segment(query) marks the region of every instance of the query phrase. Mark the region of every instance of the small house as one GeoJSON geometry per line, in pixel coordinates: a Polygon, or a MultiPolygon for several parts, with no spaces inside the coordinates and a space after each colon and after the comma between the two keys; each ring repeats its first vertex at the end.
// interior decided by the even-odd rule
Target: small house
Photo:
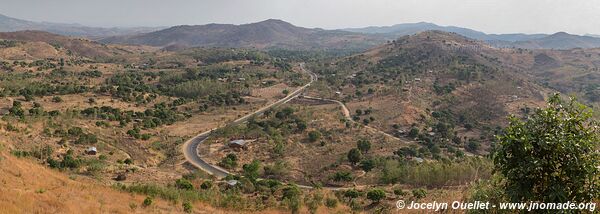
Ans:
{"type": "Polygon", "coordinates": [[[227,185],[231,187],[233,187],[237,185],[238,183],[238,181],[236,180],[229,180],[225,182],[227,183],[227,185]]]}
{"type": "Polygon", "coordinates": [[[236,149],[240,150],[238,149],[246,149],[247,147],[246,143],[248,143],[244,140],[240,139],[236,140],[229,141],[231,142],[228,144],[230,148],[236,149]]]}
{"type": "Polygon", "coordinates": [[[90,147],[86,149],[85,152],[87,155],[95,155],[97,154],[97,150],[96,147],[90,147]]]}

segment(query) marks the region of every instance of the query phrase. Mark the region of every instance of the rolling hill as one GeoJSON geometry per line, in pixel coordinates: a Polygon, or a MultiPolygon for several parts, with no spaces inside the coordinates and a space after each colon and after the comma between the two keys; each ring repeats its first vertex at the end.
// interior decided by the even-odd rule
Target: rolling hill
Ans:
{"type": "MultiPolygon", "coordinates": [[[[52,46],[54,47],[49,49],[55,49],[60,52],[63,48],[65,53],[73,54],[79,56],[86,57],[92,59],[96,58],[111,57],[117,55],[127,54],[132,53],[132,50],[128,50],[128,48],[123,46],[119,47],[101,44],[91,40],[80,38],[76,38],[59,35],[42,31],[19,31],[17,32],[0,32],[0,41],[2,40],[17,41],[33,43],[44,43],[40,46],[52,46]]],[[[34,53],[30,51],[30,55],[46,54],[54,51],[46,48],[44,53],[34,53]]],[[[40,47],[39,45],[35,47],[40,47]]]]}
{"type": "Polygon", "coordinates": [[[487,34],[483,32],[461,27],[449,26],[440,26],[432,23],[422,22],[414,23],[399,24],[391,26],[376,27],[356,28],[342,29],[346,31],[382,35],[389,39],[394,39],[401,36],[417,34],[417,33],[431,30],[435,30],[455,33],[472,39],[484,41],[496,47],[510,47],[532,49],[561,49],[584,48],[595,48],[600,47],[600,38],[589,35],[584,36],[569,34],[563,32],[559,32],[551,35],[545,34],[524,34],[520,33],[508,34],[487,34]]]}
{"type": "Polygon", "coordinates": [[[85,37],[95,39],[112,36],[134,34],[149,32],[161,29],[163,27],[143,27],[121,28],[106,28],[92,27],[76,24],[50,23],[51,22],[36,22],[19,19],[10,17],[0,14],[0,32],[10,32],[30,30],[45,31],[61,35],[85,37]]]}
{"type": "Polygon", "coordinates": [[[298,27],[286,22],[279,20],[270,19],[262,22],[241,25],[223,24],[214,24],[187,26],[177,26],[154,32],[141,34],[130,36],[119,36],[107,38],[99,41],[106,43],[129,44],[148,45],[162,47],[174,46],[187,47],[229,47],[262,48],[318,49],[364,49],[382,43],[384,40],[378,36],[370,36],[365,34],[331,30],[313,29],[298,27]]]}

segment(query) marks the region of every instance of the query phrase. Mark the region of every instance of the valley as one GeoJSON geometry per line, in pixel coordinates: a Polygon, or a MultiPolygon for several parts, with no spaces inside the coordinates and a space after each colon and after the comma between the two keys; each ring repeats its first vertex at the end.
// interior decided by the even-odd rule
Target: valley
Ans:
{"type": "MultiPolygon", "coordinates": [[[[426,23],[334,30],[299,27],[275,18],[248,24],[184,25],[158,29],[138,28],[114,29],[32,22],[0,16],[0,25],[8,23],[14,32],[0,32],[0,180],[0,213],[362,213],[423,213],[423,210],[398,210],[397,201],[438,202],[496,200],[509,200],[510,191],[503,190],[515,180],[538,181],[527,176],[561,175],[571,171],[561,169],[566,165],[576,173],[590,175],[585,179],[564,180],[559,176],[551,182],[596,190],[598,122],[600,107],[600,46],[597,38],[567,34],[488,34],[463,28],[426,23]],[[525,167],[524,162],[536,166],[515,172],[506,167],[525,167]],[[563,170],[558,173],[545,172],[550,168],[563,170]]],[[[579,196],[582,201],[598,201],[597,195],[591,194],[579,196]]]]}

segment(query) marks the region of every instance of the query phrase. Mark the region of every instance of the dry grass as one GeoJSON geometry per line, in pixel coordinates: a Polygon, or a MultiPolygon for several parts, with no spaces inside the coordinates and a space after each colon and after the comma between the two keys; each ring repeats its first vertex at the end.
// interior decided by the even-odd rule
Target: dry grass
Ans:
{"type": "MultiPolygon", "coordinates": [[[[82,177],[71,178],[57,171],[51,170],[27,159],[20,159],[8,154],[8,147],[2,139],[3,149],[0,153],[0,179],[2,183],[0,187],[0,213],[108,213],[183,213],[181,205],[155,199],[153,204],[145,209],[142,205],[145,196],[123,193],[108,187],[97,184],[93,181],[82,177]]],[[[216,213],[224,213],[201,203],[195,203],[194,206],[197,212],[216,213]]]]}

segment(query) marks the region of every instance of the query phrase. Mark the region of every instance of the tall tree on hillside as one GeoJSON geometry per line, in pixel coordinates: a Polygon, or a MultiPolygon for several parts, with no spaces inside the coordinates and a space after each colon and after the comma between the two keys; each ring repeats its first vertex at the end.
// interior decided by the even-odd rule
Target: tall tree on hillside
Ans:
{"type": "Polygon", "coordinates": [[[549,106],[544,109],[539,109],[525,120],[520,120],[511,116],[510,124],[505,130],[504,134],[498,137],[499,142],[494,158],[494,162],[497,169],[504,177],[506,181],[504,188],[506,195],[513,201],[568,202],[566,201],[587,202],[600,197],[600,156],[598,150],[600,139],[599,134],[598,121],[593,119],[592,110],[572,99],[566,101],[562,100],[557,94],[549,98],[549,106]]]}

